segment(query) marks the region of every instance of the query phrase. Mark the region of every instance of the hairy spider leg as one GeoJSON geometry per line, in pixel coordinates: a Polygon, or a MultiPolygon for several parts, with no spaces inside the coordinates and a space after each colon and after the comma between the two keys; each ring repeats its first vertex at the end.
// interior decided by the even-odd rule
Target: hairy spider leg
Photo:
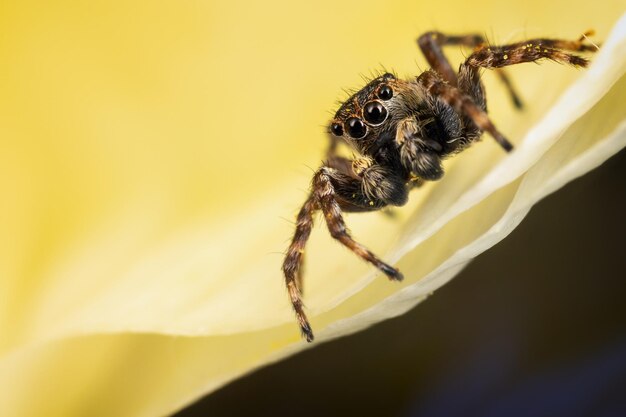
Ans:
{"type": "Polygon", "coordinates": [[[367,196],[362,189],[363,178],[354,178],[339,170],[323,165],[314,175],[311,194],[302,207],[297,216],[296,229],[291,243],[287,251],[283,266],[285,280],[290,299],[304,338],[309,342],[314,341],[314,335],[303,308],[301,286],[298,281],[302,268],[304,249],[309,238],[313,225],[313,215],[318,210],[322,211],[331,236],[364,260],[375,266],[393,280],[402,280],[403,277],[399,270],[383,262],[367,248],[354,240],[350,235],[345,225],[340,204],[337,200],[340,196],[343,205],[350,210],[363,211],[380,209],[388,204],[384,201],[367,196]],[[333,185],[333,180],[340,186],[339,192],[333,185]],[[368,198],[371,204],[364,203],[368,198]]]}
{"type": "MultiPolygon", "coordinates": [[[[460,90],[454,87],[459,84],[455,73],[453,83],[448,79],[454,72],[442,52],[437,40],[442,35],[437,32],[430,32],[419,38],[420,46],[424,45],[423,50],[428,60],[437,72],[427,71],[418,78],[419,82],[432,94],[451,106],[461,114],[468,115],[481,130],[486,131],[507,151],[513,150],[513,146],[495,127],[487,115],[474,101],[467,93],[472,84],[479,82],[479,68],[495,69],[517,64],[547,59],[562,63],[583,67],[587,66],[588,62],[585,58],[565,52],[565,50],[586,52],[598,50],[596,46],[583,44],[586,36],[591,35],[593,31],[589,31],[575,41],[539,38],[501,46],[483,46],[473,52],[459,68],[460,90]]],[[[465,37],[446,37],[456,42],[465,42],[469,43],[478,39],[473,35],[465,37]]]]}
{"type": "Polygon", "coordinates": [[[314,196],[310,196],[303,205],[297,216],[296,227],[295,233],[286,255],[283,265],[283,270],[286,284],[290,299],[303,335],[310,343],[314,337],[309,323],[304,312],[301,297],[300,285],[298,283],[298,279],[302,279],[300,273],[301,266],[303,259],[304,248],[309,237],[313,226],[313,214],[316,208],[314,196]]]}
{"type": "Polygon", "coordinates": [[[385,263],[364,246],[355,241],[350,235],[345,225],[341,208],[337,200],[337,194],[335,188],[330,180],[335,172],[332,168],[322,167],[316,174],[313,181],[313,192],[317,200],[324,215],[328,229],[332,237],[337,240],[361,258],[375,266],[393,280],[402,280],[403,276],[398,270],[385,263]]]}
{"type": "Polygon", "coordinates": [[[580,40],[574,41],[547,39],[532,39],[525,41],[507,45],[484,47],[473,52],[462,65],[472,67],[475,71],[479,68],[501,68],[506,66],[529,62],[534,62],[543,59],[547,59],[562,63],[585,68],[588,64],[588,60],[577,55],[564,52],[564,50],[583,51],[595,51],[597,47],[583,44],[580,40]]]}
{"type": "MultiPolygon", "coordinates": [[[[459,45],[474,48],[480,47],[488,44],[481,34],[472,34],[457,36],[446,35],[440,32],[434,31],[430,31],[420,36],[417,41],[419,46],[431,67],[436,71],[449,83],[453,86],[458,86],[458,82],[456,74],[443,52],[442,48],[445,46],[459,45]]],[[[507,90],[515,107],[519,109],[523,107],[523,103],[506,72],[501,69],[497,69],[496,73],[507,90]]]]}

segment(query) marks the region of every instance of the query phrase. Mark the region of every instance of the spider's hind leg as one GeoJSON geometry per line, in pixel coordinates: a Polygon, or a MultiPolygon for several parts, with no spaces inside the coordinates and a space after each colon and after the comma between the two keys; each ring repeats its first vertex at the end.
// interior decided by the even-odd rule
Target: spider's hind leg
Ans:
{"type": "MultiPolygon", "coordinates": [[[[479,34],[472,34],[457,36],[446,35],[440,32],[434,31],[430,31],[419,37],[417,42],[427,60],[433,69],[441,75],[443,79],[453,86],[458,86],[457,75],[443,53],[443,46],[459,45],[474,48],[484,47],[487,43],[484,37],[479,34]]],[[[502,69],[497,69],[496,73],[507,90],[515,107],[519,109],[523,108],[523,103],[506,72],[502,69]]]]}
{"type": "Polygon", "coordinates": [[[583,42],[587,36],[594,32],[590,31],[574,41],[555,39],[538,38],[516,43],[499,46],[492,46],[480,48],[470,55],[462,66],[468,66],[475,70],[481,67],[493,69],[528,62],[534,62],[543,59],[549,59],[561,63],[582,67],[587,67],[588,60],[577,55],[565,51],[582,52],[594,52],[599,48],[595,45],[589,45],[583,42]]]}

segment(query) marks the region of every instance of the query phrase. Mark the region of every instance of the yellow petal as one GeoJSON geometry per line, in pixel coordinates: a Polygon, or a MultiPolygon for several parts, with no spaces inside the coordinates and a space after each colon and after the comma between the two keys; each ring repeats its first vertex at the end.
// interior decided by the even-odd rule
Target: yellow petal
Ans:
{"type": "MultiPolygon", "coordinates": [[[[325,145],[322,125],[340,86],[359,86],[359,74],[384,62],[406,76],[417,74],[415,36],[430,27],[455,33],[482,30],[496,43],[532,36],[574,37],[593,26],[604,46],[589,70],[579,71],[549,63],[510,69],[529,110],[514,115],[501,87],[486,75],[491,116],[518,146],[508,157],[488,138],[448,162],[446,178],[412,193],[410,204],[393,219],[376,214],[349,215],[347,221],[357,239],[401,268],[408,279],[402,285],[390,283],[330,240],[325,231],[317,229],[307,249],[306,301],[319,341],[346,334],[407,310],[453,277],[468,261],[506,236],[537,200],[604,161],[626,143],[626,19],[608,35],[621,6],[614,2],[569,19],[560,19],[562,5],[531,1],[517,6],[495,2],[402,2],[381,9],[379,2],[230,5],[226,3],[67,2],[45,5],[22,2],[2,6],[0,46],[0,189],[4,202],[0,209],[0,407],[2,416],[148,416],[168,414],[239,375],[307,347],[300,339],[280,276],[281,255],[293,230],[289,221],[305,197],[308,181],[325,145]]],[[[567,4],[570,11],[587,6],[581,1],[567,4]]]]}

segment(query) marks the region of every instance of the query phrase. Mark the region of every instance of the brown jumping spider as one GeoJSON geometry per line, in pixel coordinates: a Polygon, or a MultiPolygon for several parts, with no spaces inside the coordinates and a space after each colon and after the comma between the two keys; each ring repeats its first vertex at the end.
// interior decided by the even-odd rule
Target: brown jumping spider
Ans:
{"type": "Polygon", "coordinates": [[[588,65],[587,59],[563,51],[594,51],[597,47],[583,43],[590,31],[575,41],[547,39],[537,39],[501,46],[489,46],[480,35],[448,36],[438,32],[427,32],[416,40],[431,67],[414,79],[402,80],[387,72],[371,81],[342,104],[329,124],[331,141],[326,160],[313,176],[311,192],[297,216],[295,235],[287,251],[283,266],[287,289],[303,336],[309,343],[315,338],[304,312],[301,299],[303,251],[313,225],[313,213],[322,210],[330,235],[366,261],[370,262],[392,280],[401,281],[403,277],[399,270],[385,263],[349,235],[341,212],[365,212],[379,210],[387,206],[402,206],[407,202],[409,190],[425,180],[434,181],[443,177],[442,160],[465,149],[487,131],[508,153],[514,147],[496,128],[487,114],[485,94],[480,77],[481,68],[495,69],[507,88],[515,105],[521,108],[521,102],[501,67],[546,59],[581,67],[588,65]],[[459,45],[476,48],[455,72],[441,50],[445,45],[459,45]],[[352,160],[337,155],[335,151],[340,139],[361,156],[352,160]]]}

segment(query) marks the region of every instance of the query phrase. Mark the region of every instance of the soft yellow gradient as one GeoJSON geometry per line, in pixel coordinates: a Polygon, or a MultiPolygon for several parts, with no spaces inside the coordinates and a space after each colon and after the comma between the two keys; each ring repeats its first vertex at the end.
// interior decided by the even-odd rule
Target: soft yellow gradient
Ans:
{"type": "MultiPolygon", "coordinates": [[[[319,164],[326,141],[324,126],[343,87],[359,87],[362,75],[387,66],[402,76],[417,75],[425,66],[414,40],[428,28],[457,33],[482,31],[493,43],[539,36],[575,38],[586,29],[596,28],[596,40],[604,41],[624,8],[622,1],[604,1],[599,8],[582,1],[547,2],[532,0],[512,4],[498,1],[288,2],[7,1],[0,5],[0,322],[0,416],[164,416],[241,374],[303,348],[282,283],[279,264],[292,231],[291,219],[305,197],[312,170],[319,164]]],[[[525,113],[514,113],[501,86],[486,73],[490,115],[519,148],[509,157],[489,138],[447,163],[446,179],[413,192],[410,204],[393,219],[376,214],[350,215],[347,220],[357,239],[400,266],[408,282],[392,285],[316,229],[308,248],[306,302],[320,341],[345,334],[406,310],[447,281],[472,258],[506,236],[539,198],[593,167],[624,146],[626,43],[622,40],[595,70],[583,71],[549,63],[512,68],[510,72],[528,106],[525,113]],[[557,99],[575,81],[579,88],[565,100],[557,99]]],[[[458,61],[463,53],[452,48],[449,55],[458,61]]]]}

